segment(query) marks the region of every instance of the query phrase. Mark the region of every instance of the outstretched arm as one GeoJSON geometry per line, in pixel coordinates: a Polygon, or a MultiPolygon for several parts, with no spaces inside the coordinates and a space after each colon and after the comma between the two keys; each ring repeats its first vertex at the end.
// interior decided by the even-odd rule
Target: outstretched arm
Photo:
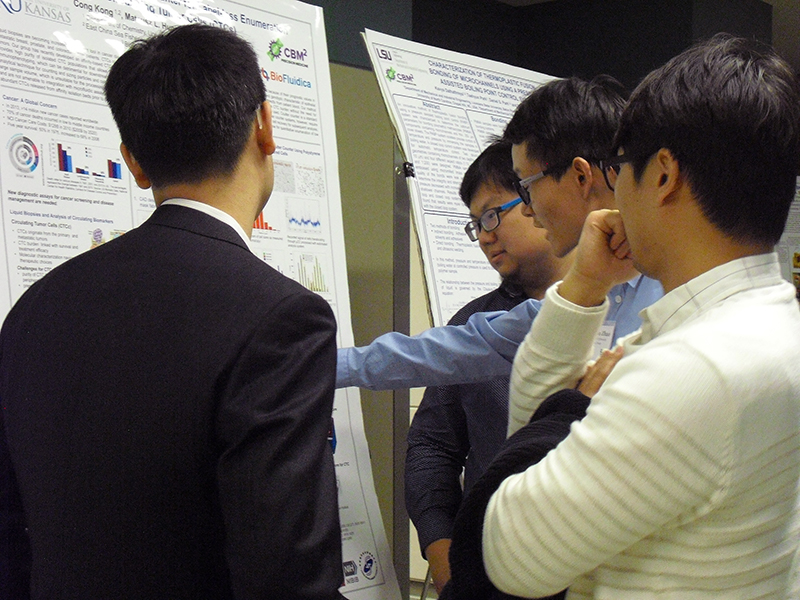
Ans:
{"type": "Polygon", "coordinates": [[[529,299],[509,311],[473,314],[465,325],[436,327],[415,336],[408,336],[394,332],[378,337],[369,346],[339,349],[337,359],[337,388],[355,386],[378,390],[481,382],[509,375],[516,350],[528,332],[541,306],[541,301],[529,299]]]}

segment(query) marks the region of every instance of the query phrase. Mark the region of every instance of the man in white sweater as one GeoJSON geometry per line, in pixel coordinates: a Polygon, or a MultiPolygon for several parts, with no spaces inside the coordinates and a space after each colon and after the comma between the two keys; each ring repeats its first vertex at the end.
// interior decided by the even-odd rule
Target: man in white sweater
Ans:
{"type": "Polygon", "coordinates": [[[520,597],[539,597],[569,587],[568,599],[790,599],[791,567],[800,537],[797,524],[800,459],[800,312],[792,285],[782,280],[774,247],[785,226],[800,161],[800,88],[789,67],[772,52],[742,40],[719,37],[688,50],[648,76],[631,96],[615,140],[616,156],[602,163],[609,187],[614,187],[619,211],[597,211],[587,219],[573,265],[564,280],[549,289],[541,312],[516,357],[512,379],[510,433],[552,392],[576,385],[607,307],[610,286],[630,278],[633,268],[662,282],[666,296],[642,312],[643,329],[623,339],[624,355],[591,402],[585,418],[573,425],[570,435],[539,464],[506,479],[490,500],[484,519],[483,550],[487,573],[497,588],[520,597]]]}

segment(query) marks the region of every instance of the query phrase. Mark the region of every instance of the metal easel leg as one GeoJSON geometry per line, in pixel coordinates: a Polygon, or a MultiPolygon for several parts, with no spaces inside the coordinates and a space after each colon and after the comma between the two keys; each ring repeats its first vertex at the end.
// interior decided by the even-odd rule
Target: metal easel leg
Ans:
{"type": "Polygon", "coordinates": [[[430,564],[428,566],[421,594],[420,595],[420,600],[426,600],[430,584],[432,581],[430,564]]]}

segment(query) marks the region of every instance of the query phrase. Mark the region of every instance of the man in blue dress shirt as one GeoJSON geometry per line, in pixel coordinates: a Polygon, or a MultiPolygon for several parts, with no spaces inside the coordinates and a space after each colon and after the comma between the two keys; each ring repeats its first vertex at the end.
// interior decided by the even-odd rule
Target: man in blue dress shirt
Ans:
{"type": "MultiPolygon", "coordinates": [[[[476,384],[428,387],[409,428],[406,459],[405,494],[408,513],[417,530],[423,556],[428,560],[434,584],[439,592],[450,577],[448,553],[454,518],[462,499],[461,475],[463,471],[465,491],[482,474],[506,438],[508,414],[509,378],[504,376],[476,384]]],[[[468,237],[479,244],[488,261],[503,279],[498,288],[467,303],[449,320],[449,325],[462,325],[475,312],[509,310],[529,298],[541,299],[549,285],[564,277],[572,258],[560,259],[555,256],[543,230],[534,227],[532,221],[522,213],[523,204],[515,188],[518,179],[513,171],[510,142],[499,140],[488,146],[468,168],[461,183],[459,195],[470,212],[471,219],[465,228],[468,237]]]]}
{"type": "MultiPolygon", "coordinates": [[[[512,144],[513,169],[520,178],[517,189],[536,225],[545,228],[556,255],[563,257],[577,245],[585,218],[592,210],[616,208],[614,193],[607,185],[598,162],[609,153],[624,101],[611,78],[600,77],[589,83],[576,78],[552,81],[534,90],[518,107],[502,137],[512,144]],[[597,128],[608,132],[606,143],[599,146],[590,142],[597,128]]],[[[396,332],[384,334],[365,347],[339,349],[337,359],[337,387],[357,386],[372,389],[387,389],[473,383],[510,375],[514,355],[542,305],[539,300],[529,299],[510,310],[473,314],[464,325],[432,328],[412,338],[396,332]]],[[[595,351],[610,347],[618,337],[635,331],[641,324],[638,313],[664,294],[658,282],[643,276],[637,277],[612,289],[609,295],[611,308],[596,341],[595,351]]]]}

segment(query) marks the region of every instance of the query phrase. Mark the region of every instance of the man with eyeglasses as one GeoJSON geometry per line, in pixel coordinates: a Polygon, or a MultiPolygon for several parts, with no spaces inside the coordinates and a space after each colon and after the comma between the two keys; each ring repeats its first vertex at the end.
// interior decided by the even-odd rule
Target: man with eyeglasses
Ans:
{"type": "MultiPolygon", "coordinates": [[[[563,257],[577,245],[584,221],[592,210],[615,207],[613,191],[607,187],[598,160],[608,156],[624,102],[613,79],[600,77],[590,82],[572,78],[552,81],[534,90],[518,107],[502,137],[510,143],[514,169],[522,181],[517,183],[517,191],[525,205],[523,212],[533,217],[536,225],[544,228],[556,256],[563,257]]],[[[422,386],[475,383],[498,377],[509,377],[514,356],[539,311],[540,302],[530,299],[505,312],[475,313],[463,326],[432,328],[412,338],[395,332],[382,335],[365,347],[340,349],[337,358],[337,387],[359,386],[371,389],[393,389],[422,386]]],[[[638,312],[662,296],[662,288],[657,281],[636,275],[629,281],[614,287],[609,294],[611,308],[595,342],[595,354],[611,346],[618,337],[633,332],[641,325],[638,312]]]]}
{"type": "MultiPolygon", "coordinates": [[[[464,493],[468,490],[489,464],[506,437],[508,406],[508,375],[481,383],[432,387],[426,391],[409,429],[405,481],[406,507],[419,535],[420,547],[430,566],[435,587],[440,592],[450,576],[448,553],[454,517],[462,501],[461,475],[464,474],[464,493]]],[[[565,274],[569,260],[555,258],[542,230],[534,227],[532,221],[521,213],[521,200],[515,190],[517,178],[513,171],[509,142],[497,141],[486,148],[466,171],[460,189],[460,197],[469,210],[471,219],[464,228],[470,239],[478,242],[487,259],[503,280],[497,289],[468,303],[453,316],[448,325],[462,325],[476,312],[509,310],[529,298],[541,299],[545,289],[565,274]]]]}
{"type": "Polygon", "coordinates": [[[575,386],[609,304],[608,289],[637,270],[662,282],[666,295],[642,312],[643,328],[622,340],[625,355],[592,399],[584,419],[572,425],[569,435],[537,465],[508,476],[490,499],[482,522],[482,556],[489,578],[503,592],[524,597],[541,597],[569,586],[569,598],[783,599],[800,597],[793,581],[798,567],[800,451],[800,316],[793,286],[784,280],[774,248],[781,237],[794,197],[800,146],[800,86],[791,68],[769,49],[747,40],[718,36],[683,53],[646,77],[633,93],[621,119],[610,160],[601,162],[609,184],[615,186],[618,211],[600,210],[588,216],[569,274],[548,290],[542,310],[515,358],[511,387],[512,430],[527,418],[550,393],[575,386]]]}

